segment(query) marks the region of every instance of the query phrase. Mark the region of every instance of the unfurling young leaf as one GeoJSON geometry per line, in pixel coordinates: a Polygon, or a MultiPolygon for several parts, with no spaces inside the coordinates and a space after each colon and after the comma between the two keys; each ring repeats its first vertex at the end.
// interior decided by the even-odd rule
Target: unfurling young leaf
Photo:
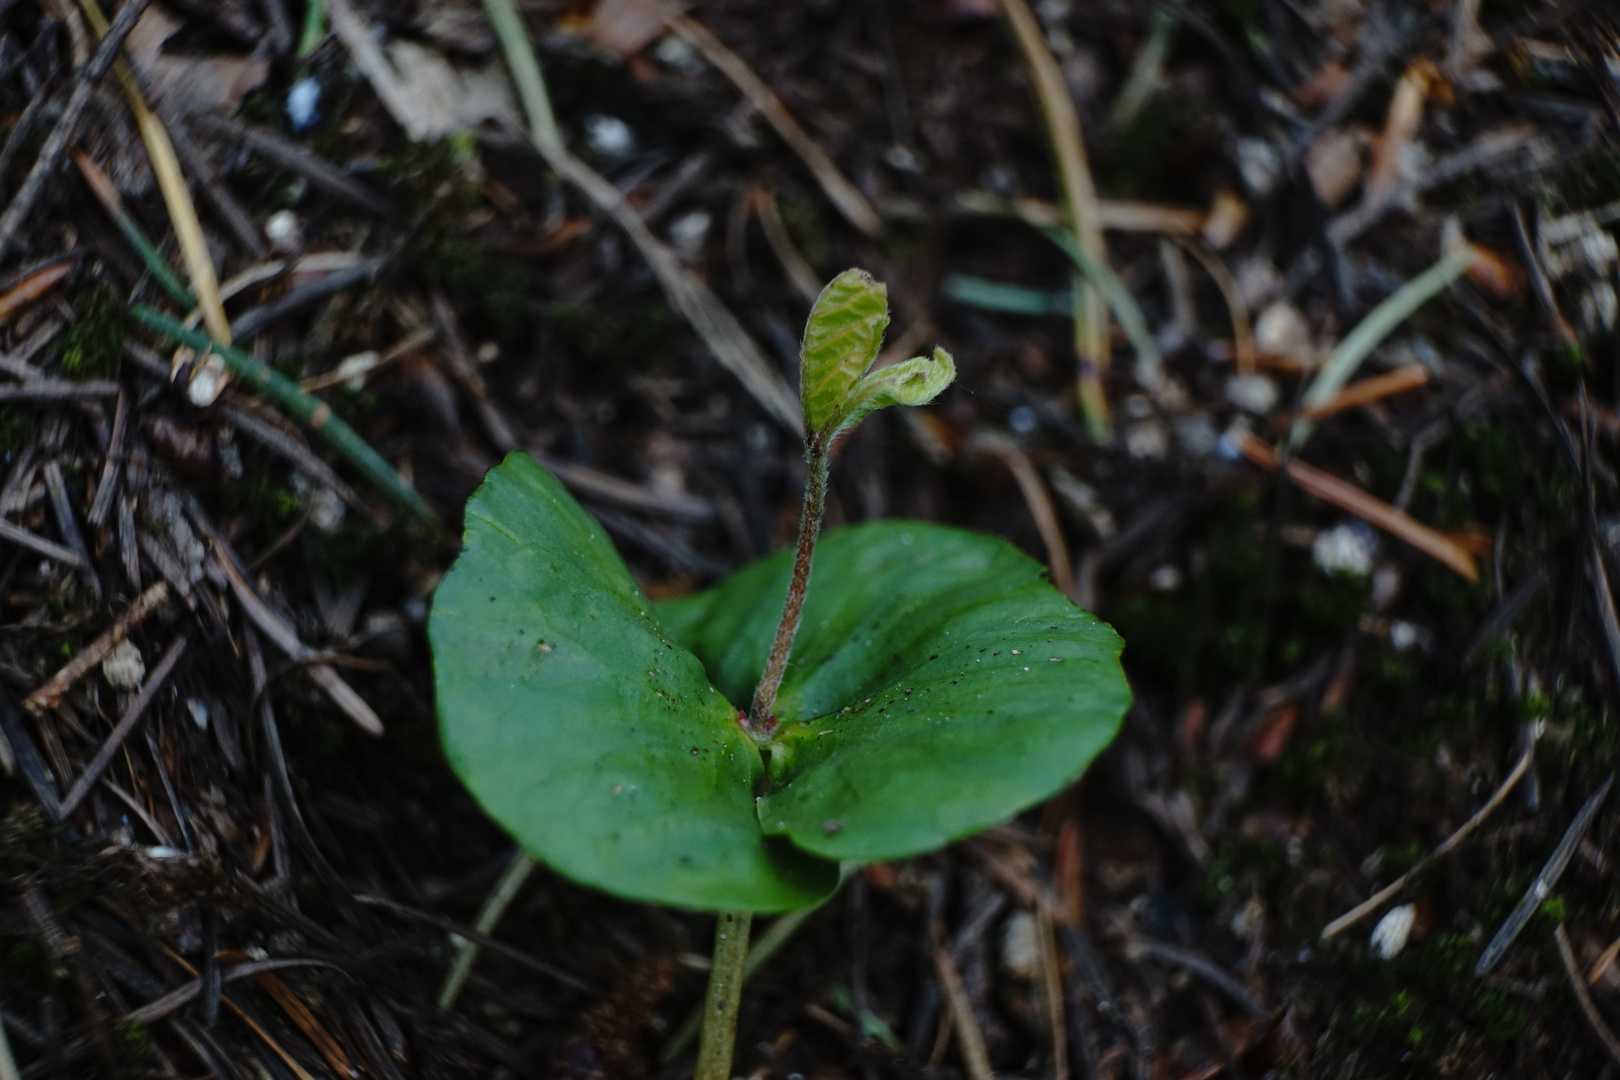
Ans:
{"type": "Polygon", "coordinates": [[[853,426],[872,411],[894,404],[920,405],[932,400],[954,380],[954,364],[949,354],[937,347],[932,358],[920,357],[873,372],[868,370],[877,358],[889,320],[886,287],[861,269],[850,269],[838,275],[823,290],[810,313],[801,350],[801,396],[807,437],[827,444],[838,432],[853,426]]]}

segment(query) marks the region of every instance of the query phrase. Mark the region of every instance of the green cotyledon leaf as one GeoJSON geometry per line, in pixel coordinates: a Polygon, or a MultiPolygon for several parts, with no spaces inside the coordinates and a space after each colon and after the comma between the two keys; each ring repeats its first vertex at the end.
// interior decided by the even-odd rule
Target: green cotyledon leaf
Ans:
{"type": "Polygon", "coordinates": [[[837,867],[762,834],[753,800],[764,771],[760,751],[738,726],[736,709],[713,685],[698,660],[664,630],[601,529],[549,473],[521,452],[492,470],[467,507],[465,549],[436,592],[430,623],[442,741],[452,767],[490,815],[530,853],[567,877],[624,897],[690,908],[768,912],[801,908],[828,895],[837,883],[837,867]]]}
{"type": "MultiPolygon", "coordinates": [[[[761,828],[825,859],[876,860],[916,855],[1005,820],[1070,783],[1114,737],[1131,697],[1118,660],[1122,643],[1112,630],[1053,589],[1039,565],[998,538],[920,522],[889,521],[832,530],[817,547],[803,621],[776,704],[780,726],[768,750],[772,789],[758,801],[761,828]]],[[[715,685],[733,700],[746,700],[764,664],[788,582],[791,553],[781,552],[740,572],[712,591],[655,605],[659,622],[702,661],[715,685]]]]}

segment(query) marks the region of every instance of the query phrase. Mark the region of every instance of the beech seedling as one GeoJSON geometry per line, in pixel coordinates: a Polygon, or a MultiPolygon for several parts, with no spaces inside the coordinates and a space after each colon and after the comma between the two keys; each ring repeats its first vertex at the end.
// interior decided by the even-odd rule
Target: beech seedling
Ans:
{"type": "Polygon", "coordinates": [[[1070,783],[1113,738],[1129,700],[1115,633],[1052,587],[1042,567],[1001,539],[919,521],[883,521],[819,533],[832,443],[874,409],[931,402],[955,377],[953,359],[945,350],[873,370],[889,318],[885,288],[860,270],[835,277],[813,306],[801,350],[801,402],[805,420],[806,488],[798,545],[751,565],[707,592],[654,604],[638,587],[602,529],[533,458],[517,452],[492,471],[466,507],[465,549],[436,592],[430,624],[442,738],[450,764],[483,806],[533,856],[569,878],[625,898],[722,913],[696,1076],[727,1078],[750,915],[814,905],[836,889],[841,865],[916,856],[1005,820],[1070,783]]]}

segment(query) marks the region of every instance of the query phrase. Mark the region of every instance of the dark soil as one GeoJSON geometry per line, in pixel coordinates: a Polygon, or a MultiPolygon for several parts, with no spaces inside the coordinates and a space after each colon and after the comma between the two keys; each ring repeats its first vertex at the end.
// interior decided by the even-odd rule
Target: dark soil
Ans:
{"type": "MultiPolygon", "coordinates": [[[[932,948],[949,946],[999,1075],[1082,1077],[1614,1076],[1603,1026],[1620,1023],[1620,881],[1611,852],[1620,801],[1603,801],[1501,962],[1478,976],[1480,956],[1613,768],[1620,638],[1610,586],[1620,568],[1613,207],[1620,204],[1620,23],[1605,3],[1483,3],[1473,38],[1457,3],[1188,0],[1135,118],[1114,111],[1155,19],[1152,6],[1102,0],[1035,4],[1074,98],[1100,196],[1204,210],[1226,192],[1248,217],[1207,253],[1234,274],[1253,316],[1293,317],[1318,352],[1440,257],[1449,227],[1491,259],[1395,328],[1356,378],[1422,364],[1426,385],[1322,419],[1301,458],[1475,552],[1476,581],[1240,458],[1221,440],[1246,392],[1278,391],[1246,419],[1268,441],[1282,436],[1310,378],[1262,318],[1259,378],[1236,386],[1229,307],[1200,262],[1156,232],[1109,231],[1109,257],[1164,350],[1167,385],[1139,386],[1122,334],[1106,379],[1116,434],[1093,439],[1079,411],[1070,320],[996,313],[952,299],[956,274],[1063,292],[1072,283],[1064,254],[1016,218],[968,213],[963,193],[1056,200],[1050,145],[1022,57],[993,4],[962,0],[708,0],[690,11],[749,64],[885,219],[876,239],[851,228],[792,151],[702,57],[656,38],[628,58],[592,42],[592,4],[525,0],[564,138],[682,252],[792,385],[806,303],[760,225],[758,190],[774,191],[786,235],[819,279],[858,264],[889,284],[896,337],[954,352],[959,380],[925,415],[876,414],[845,444],[834,469],[829,524],[901,515],[984,529],[1050,560],[1027,495],[979,436],[1002,434],[1047,482],[1082,602],[1121,631],[1136,701],[1117,744],[1070,791],[992,833],[910,863],[867,866],[792,936],[746,991],[734,1072],[752,1077],[965,1076],[943,1013],[932,948]],[[1386,149],[1401,161],[1385,206],[1366,177],[1331,208],[1310,173],[1331,138],[1366,172],[1386,149]],[[1415,134],[1398,141],[1384,129],[1402,74],[1430,87],[1415,134]],[[1055,1042],[1035,945],[1054,921],[1062,1019],[1055,1042]],[[1422,861],[1403,892],[1330,941],[1323,927],[1422,861]],[[1529,769],[1456,850],[1423,860],[1491,800],[1528,751],[1529,769]],[[1408,904],[1411,934],[1388,959],[1369,938],[1385,913],[1408,904]],[[1586,1013],[1560,955],[1563,933],[1593,1007],[1586,1013]]],[[[173,345],[130,320],[135,303],[180,313],[67,158],[50,177],[1,263],[0,730],[15,760],[0,795],[0,1077],[682,1077],[692,1061],[658,1054],[702,996],[713,917],[622,902],[538,870],[499,924],[452,1008],[435,1004],[458,942],[515,852],[448,770],[438,747],[425,613],[457,549],[461,504],[513,446],[564,464],[651,596],[689,592],[792,540],[802,479],[799,436],[771,417],[691,332],[622,230],[545,167],[511,122],[412,143],[333,34],[299,59],[297,0],[175,1],[165,60],[197,67],[258,50],[268,78],[212,122],[166,108],[221,281],[274,257],[272,215],[290,212],[302,251],[375,258],[375,270],[293,308],[270,306],[317,275],[271,274],[227,301],[243,349],[294,381],[374,350],[386,365],[315,393],[426,498],[440,522],[415,520],[301,419],[239,382],[203,408],[169,374],[173,345]],[[47,709],[24,702],[161,581],[168,595],[129,635],[150,676],[177,640],[185,650],[73,813],[56,812],[137,694],[96,664],[47,709]],[[368,736],[309,675],[328,663],[386,729],[368,736]],[[318,118],[294,131],[286,95],[302,77],[319,81],[318,118]],[[65,259],[67,276],[27,304],[14,291],[65,259]],[[300,157],[257,150],[241,129],[276,135],[300,157]],[[263,618],[303,643],[290,657],[263,618]],[[245,216],[233,230],[211,184],[245,216]]],[[[91,43],[73,3],[0,0],[0,199],[14,198],[62,112],[91,43]]],[[[139,226],[181,267],[174,231],[116,77],[105,80],[72,143],[108,174],[139,226]]],[[[416,0],[361,10],[374,28],[471,68],[500,62],[481,7],[469,0],[416,0]]]]}

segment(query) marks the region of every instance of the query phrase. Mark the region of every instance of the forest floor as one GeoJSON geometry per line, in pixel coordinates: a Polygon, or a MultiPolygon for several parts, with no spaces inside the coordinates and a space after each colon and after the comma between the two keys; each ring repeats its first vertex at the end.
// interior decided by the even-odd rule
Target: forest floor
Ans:
{"type": "Polygon", "coordinates": [[[682,595],[792,541],[803,478],[800,434],[770,394],[796,385],[797,336],[819,283],[854,265],[889,283],[895,356],[950,348],[960,375],[934,406],[874,415],[844,446],[834,467],[828,523],[911,516],[1000,534],[1048,565],[1058,586],[1120,630],[1135,700],[1117,742],[1072,789],[1005,826],[922,859],[865,867],[788,938],[746,990],[734,1072],[761,1079],[969,1075],[935,970],[936,942],[951,954],[996,1075],[1091,1078],[1620,1075],[1620,886],[1612,776],[1620,666],[1619,307],[1620,23],[1611,5],[1570,0],[1041,0],[702,0],[680,15],[651,0],[522,0],[573,171],[564,179],[535,149],[484,8],[473,0],[325,0],[197,0],[150,5],[124,46],[157,117],[136,118],[118,69],[97,80],[90,0],[0,1],[0,552],[0,1077],[682,1077],[692,1055],[664,1051],[701,998],[714,917],[618,901],[538,869],[488,936],[459,996],[439,1005],[448,968],[515,850],[451,773],[439,748],[425,620],[436,584],[457,554],[462,504],[506,452],[536,453],[603,524],[650,597],[682,595]],[[1117,320],[1090,363],[1077,362],[1073,263],[1041,229],[1074,221],[1101,226],[1107,261],[1146,329],[1117,320]],[[131,314],[137,304],[184,318],[186,285],[203,297],[201,324],[278,382],[230,381],[131,314]],[[1381,326],[1358,364],[1351,332],[1392,295],[1416,295],[1412,313],[1381,326]],[[157,126],[185,182],[166,190],[157,126]]]}

